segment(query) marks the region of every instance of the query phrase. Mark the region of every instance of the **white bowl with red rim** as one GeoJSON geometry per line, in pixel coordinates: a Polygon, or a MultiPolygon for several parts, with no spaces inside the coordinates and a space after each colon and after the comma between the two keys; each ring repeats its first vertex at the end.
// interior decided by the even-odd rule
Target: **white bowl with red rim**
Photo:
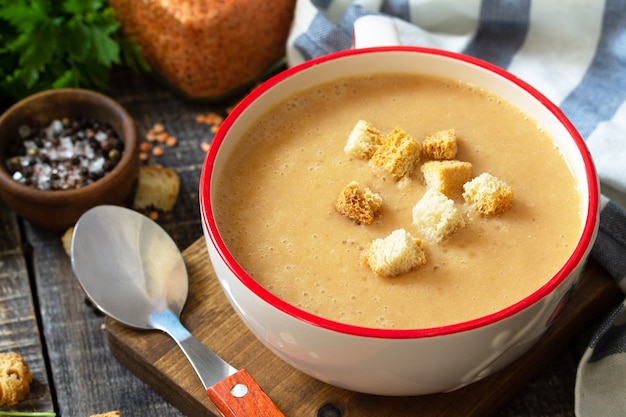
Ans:
{"type": "Polygon", "coordinates": [[[250,330],[273,352],[289,364],[312,377],[339,387],[359,392],[382,395],[417,395],[455,390],[486,377],[520,357],[545,333],[570,295],[581,275],[597,233],[599,217],[599,184],[591,157],[582,138],[558,107],[531,86],[500,68],[468,56],[434,49],[404,46],[392,46],[348,50],[317,58],[288,69],[265,82],[244,98],[225,121],[216,135],[205,161],[200,180],[200,204],[203,228],[209,255],[219,281],[233,308],[250,330]],[[490,92],[513,104],[534,119],[550,134],[561,149],[577,180],[583,203],[583,228],[578,243],[561,269],[540,288],[525,298],[499,311],[473,320],[440,327],[402,330],[367,328],[344,324],[316,316],[287,303],[274,295],[249,276],[234,258],[222,239],[212,212],[216,174],[225,169],[226,160],[245,132],[258,117],[295,92],[338,78],[374,72],[398,72],[434,75],[470,83],[490,92]]]}

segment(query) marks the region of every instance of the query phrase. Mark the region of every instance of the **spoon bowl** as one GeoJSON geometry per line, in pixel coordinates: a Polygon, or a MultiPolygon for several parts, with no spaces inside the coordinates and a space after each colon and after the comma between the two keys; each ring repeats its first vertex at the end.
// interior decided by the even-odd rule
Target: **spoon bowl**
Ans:
{"type": "Polygon", "coordinates": [[[254,415],[284,417],[278,408],[245,370],[238,370],[219,357],[191,334],[182,324],[179,319],[188,294],[188,277],[183,257],[173,240],[158,224],[142,214],[123,207],[104,205],[90,209],[80,217],[74,228],[71,247],[71,259],[73,270],[86,294],[96,307],[112,318],[130,327],[161,330],[173,338],[188,359],[204,386],[208,396],[225,417],[254,415]]]}
{"type": "Polygon", "coordinates": [[[86,294],[100,310],[127,326],[143,329],[153,328],[150,317],[154,312],[166,312],[169,308],[176,316],[180,315],[188,294],[188,281],[186,267],[182,256],[175,243],[166,232],[147,217],[131,210],[115,206],[101,206],[85,213],[79,220],[75,227],[72,241],[72,262],[73,268],[86,294]]]}

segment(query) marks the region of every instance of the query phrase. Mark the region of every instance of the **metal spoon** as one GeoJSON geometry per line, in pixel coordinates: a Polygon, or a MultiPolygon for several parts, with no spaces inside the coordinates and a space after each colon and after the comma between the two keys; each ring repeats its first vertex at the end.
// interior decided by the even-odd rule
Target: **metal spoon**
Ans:
{"type": "Polygon", "coordinates": [[[207,348],[180,323],[179,316],[186,301],[188,290],[188,277],[183,257],[170,236],[156,223],[144,215],[123,207],[105,205],[91,209],[81,216],[74,228],[71,250],[72,267],[83,289],[92,302],[102,311],[114,319],[128,326],[141,329],[158,329],[168,334],[173,338],[189,360],[204,386],[210,399],[225,417],[248,416],[284,416],[281,412],[245,370],[237,370],[207,348]]]}

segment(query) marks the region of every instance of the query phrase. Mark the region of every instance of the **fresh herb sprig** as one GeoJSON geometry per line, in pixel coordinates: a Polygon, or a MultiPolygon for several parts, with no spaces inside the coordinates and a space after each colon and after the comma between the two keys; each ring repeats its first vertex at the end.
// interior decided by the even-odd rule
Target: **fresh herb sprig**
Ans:
{"type": "Polygon", "coordinates": [[[137,70],[148,70],[147,65],[141,56],[138,46],[121,35],[120,26],[113,9],[106,0],[0,0],[0,98],[4,104],[13,102],[36,92],[51,88],[78,87],[105,90],[111,68],[116,65],[124,65],[137,70]]]}

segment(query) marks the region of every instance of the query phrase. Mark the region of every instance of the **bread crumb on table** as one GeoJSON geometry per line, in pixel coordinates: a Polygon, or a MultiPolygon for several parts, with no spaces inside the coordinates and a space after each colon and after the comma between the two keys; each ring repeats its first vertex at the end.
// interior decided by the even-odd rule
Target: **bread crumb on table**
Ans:
{"type": "Polygon", "coordinates": [[[142,209],[155,208],[167,212],[172,210],[177,200],[180,186],[180,180],[177,174],[171,169],[159,166],[149,166],[140,166],[139,172],[137,188],[132,207],[135,209],[142,209]]]}
{"type": "Polygon", "coordinates": [[[341,192],[336,202],[335,208],[343,215],[359,223],[368,224],[372,223],[383,202],[382,197],[378,194],[373,192],[367,187],[360,187],[359,183],[355,181],[351,181],[341,192]]]}
{"type": "Polygon", "coordinates": [[[394,277],[405,273],[417,267],[426,263],[426,256],[421,246],[421,241],[415,238],[408,232],[404,229],[397,229],[384,238],[374,239],[371,243],[365,258],[366,264],[370,267],[372,271],[378,275],[388,277],[394,277]]]}
{"type": "Polygon", "coordinates": [[[72,226],[67,229],[64,233],[61,238],[62,244],[65,252],[69,257],[71,254],[71,246],[73,235],[74,227],[72,226]]]}
{"type": "Polygon", "coordinates": [[[469,209],[485,216],[498,215],[508,211],[512,206],[514,194],[513,188],[500,179],[488,173],[483,173],[462,186],[464,191],[462,195],[469,209]]]}
{"type": "Polygon", "coordinates": [[[412,209],[413,223],[423,237],[437,244],[457,230],[465,225],[465,223],[462,212],[456,206],[455,202],[437,190],[429,189],[412,209]]]}
{"type": "Polygon", "coordinates": [[[25,398],[30,391],[30,385],[32,381],[32,374],[27,363],[20,354],[13,352],[0,353],[0,406],[5,405],[11,407],[16,405],[25,398]]]}
{"type": "Polygon", "coordinates": [[[89,416],[92,417],[120,417],[121,415],[122,414],[118,411],[112,411],[108,412],[100,414],[96,414],[89,416]]]}

